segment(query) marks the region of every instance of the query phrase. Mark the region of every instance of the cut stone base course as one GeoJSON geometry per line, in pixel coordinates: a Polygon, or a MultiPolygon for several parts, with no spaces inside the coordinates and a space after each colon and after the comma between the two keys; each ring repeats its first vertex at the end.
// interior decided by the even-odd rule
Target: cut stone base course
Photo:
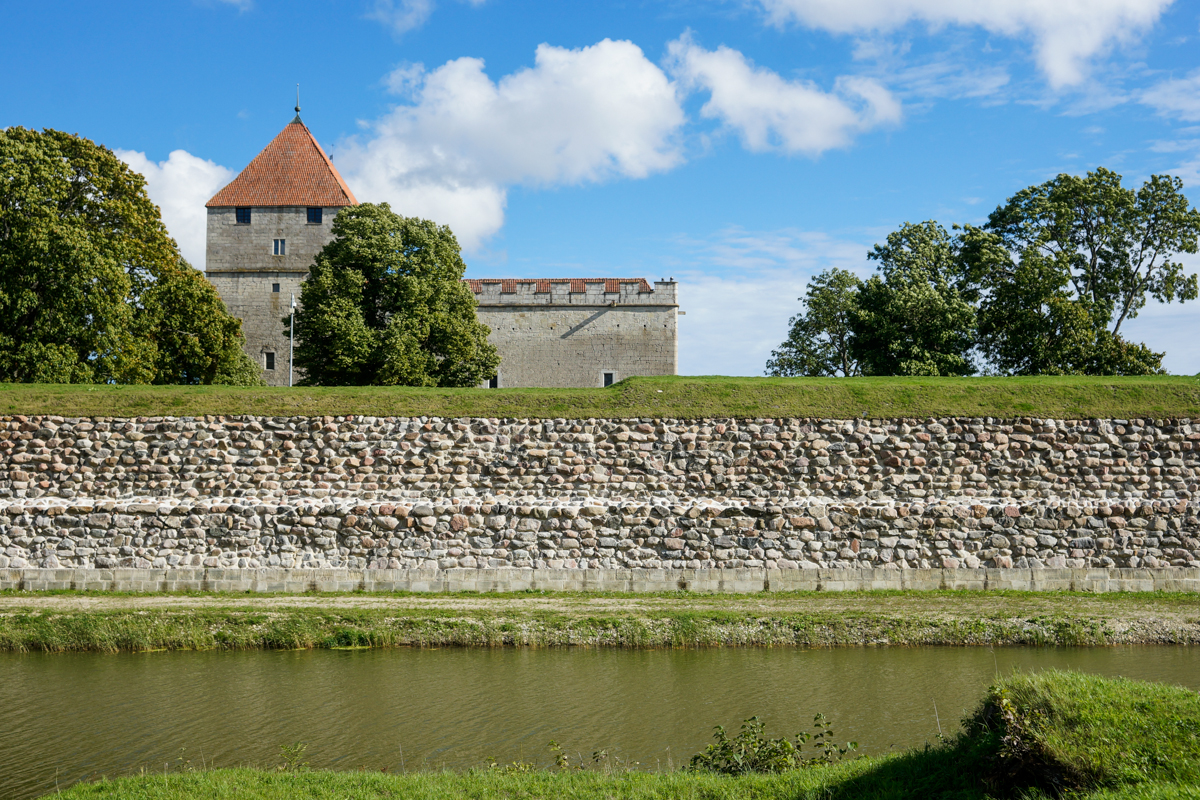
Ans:
{"type": "Polygon", "coordinates": [[[1200,568],[1024,569],[861,569],[839,570],[706,569],[658,570],[620,569],[584,570],[550,569],[424,569],[402,570],[292,569],[0,569],[0,590],[35,591],[83,590],[133,592],[239,592],[294,594],[312,592],[473,592],[573,591],[646,593],[681,591],[749,594],[763,591],[982,590],[1117,592],[1200,592],[1200,568]]]}

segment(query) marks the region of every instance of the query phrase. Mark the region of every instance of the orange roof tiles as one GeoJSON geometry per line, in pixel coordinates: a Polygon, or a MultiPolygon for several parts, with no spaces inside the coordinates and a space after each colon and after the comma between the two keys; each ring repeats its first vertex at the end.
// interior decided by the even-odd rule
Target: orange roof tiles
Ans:
{"type": "Polygon", "coordinates": [[[517,285],[535,284],[535,293],[548,293],[551,289],[551,284],[569,284],[569,293],[585,293],[589,284],[604,284],[604,293],[619,293],[621,284],[638,284],[638,293],[654,291],[644,278],[592,278],[589,279],[466,279],[473,293],[482,293],[484,284],[500,284],[500,293],[512,293],[517,291],[517,285]]]}
{"type": "Polygon", "coordinates": [[[305,125],[297,119],[287,125],[250,163],[233,181],[222,189],[207,203],[207,207],[253,207],[307,206],[338,207],[358,204],[356,199],[328,157],[305,125]]]}

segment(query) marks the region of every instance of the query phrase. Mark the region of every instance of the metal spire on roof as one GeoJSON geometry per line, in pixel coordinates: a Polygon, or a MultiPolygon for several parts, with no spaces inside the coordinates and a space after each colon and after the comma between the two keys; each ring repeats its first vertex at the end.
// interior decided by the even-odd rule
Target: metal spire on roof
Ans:
{"type": "Polygon", "coordinates": [[[295,108],[296,114],[295,118],[293,120],[294,123],[301,123],[300,112],[301,110],[299,98],[299,85],[297,82],[296,87],[296,104],[295,108]]]}

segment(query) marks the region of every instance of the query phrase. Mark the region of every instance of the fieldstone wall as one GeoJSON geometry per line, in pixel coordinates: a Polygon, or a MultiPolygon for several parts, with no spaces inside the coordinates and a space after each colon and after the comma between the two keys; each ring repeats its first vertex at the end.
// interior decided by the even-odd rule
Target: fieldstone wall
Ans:
{"type": "Polygon", "coordinates": [[[530,568],[564,570],[1162,568],[1200,566],[1200,498],[1196,494],[1200,427],[1187,420],[595,420],[528,420],[369,418],[144,418],[126,420],[13,417],[0,419],[0,568],[425,570],[530,568]]]}

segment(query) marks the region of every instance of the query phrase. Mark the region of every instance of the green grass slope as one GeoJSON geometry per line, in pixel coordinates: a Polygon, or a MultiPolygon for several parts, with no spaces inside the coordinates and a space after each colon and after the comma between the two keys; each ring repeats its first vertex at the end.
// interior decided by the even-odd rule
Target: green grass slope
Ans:
{"type": "Polygon", "coordinates": [[[391,387],[244,388],[200,386],[75,386],[28,384],[0,384],[0,414],[127,417],[171,415],[180,416],[253,414],[271,416],[363,415],[519,418],[743,417],[912,418],[959,416],[1086,418],[1171,418],[1200,416],[1200,379],[1170,376],[1127,378],[1044,377],[1028,378],[876,378],[826,379],[738,378],[710,376],[692,377],[630,378],[607,389],[422,389],[391,387]]]}
{"type": "Polygon", "coordinates": [[[758,800],[985,800],[989,798],[1073,798],[1077,800],[1200,800],[1200,695],[1182,688],[1063,672],[1009,677],[992,688],[960,736],[941,744],[881,758],[861,758],[777,774],[730,777],[704,773],[486,769],[463,772],[424,772],[389,775],[377,772],[287,771],[245,768],[156,774],[76,785],[60,794],[66,800],[222,800],[235,797],[247,800],[418,798],[431,800],[516,798],[638,800],[754,798],[758,800]]]}

